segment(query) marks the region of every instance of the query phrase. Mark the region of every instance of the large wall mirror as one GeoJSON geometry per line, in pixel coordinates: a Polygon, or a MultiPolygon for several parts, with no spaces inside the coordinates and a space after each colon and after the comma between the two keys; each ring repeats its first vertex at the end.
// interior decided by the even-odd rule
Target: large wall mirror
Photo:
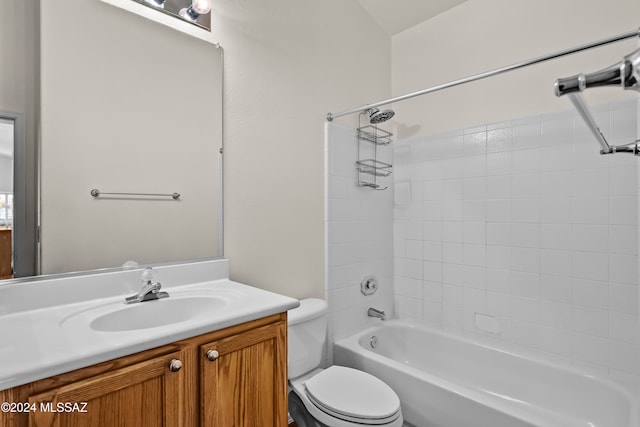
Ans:
{"type": "Polygon", "coordinates": [[[22,234],[16,229],[13,245],[14,267],[23,263],[34,267],[14,271],[16,278],[36,274],[52,274],[118,267],[130,259],[142,265],[222,257],[222,190],[221,186],[222,108],[222,51],[218,46],[96,0],[13,0],[2,5],[1,25],[10,36],[2,38],[2,69],[10,68],[13,81],[0,83],[2,92],[11,96],[0,96],[0,113],[24,115],[26,166],[15,173],[27,188],[22,195],[16,187],[12,199],[14,204],[28,203],[24,217],[33,215],[34,221],[26,221],[22,234]],[[39,241],[33,251],[16,252],[14,247],[39,241]],[[179,199],[153,195],[179,193],[179,199]],[[103,195],[93,198],[91,189],[98,189],[103,195]],[[104,193],[132,193],[110,195],[104,193]]]}
{"type": "Polygon", "coordinates": [[[15,147],[20,145],[16,138],[17,130],[17,118],[5,113],[0,113],[0,279],[8,279],[13,277],[13,231],[16,227],[14,223],[14,214],[15,210],[13,198],[15,192],[14,185],[14,165],[16,163],[15,147]]]}

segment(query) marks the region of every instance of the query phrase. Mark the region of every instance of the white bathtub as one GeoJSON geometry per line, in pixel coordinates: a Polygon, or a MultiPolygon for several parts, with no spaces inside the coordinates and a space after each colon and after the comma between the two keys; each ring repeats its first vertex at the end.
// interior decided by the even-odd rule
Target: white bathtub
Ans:
{"type": "Polygon", "coordinates": [[[520,356],[425,327],[411,325],[397,321],[388,321],[383,324],[334,343],[334,364],[349,366],[369,372],[389,384],[400,397],[405,422],[420,427],[639,427],[637,399],[613,382],[584,374],[576,370],[520,356]],[[378,341],[373,349],[370,344],[373,335],[378,341]]]}

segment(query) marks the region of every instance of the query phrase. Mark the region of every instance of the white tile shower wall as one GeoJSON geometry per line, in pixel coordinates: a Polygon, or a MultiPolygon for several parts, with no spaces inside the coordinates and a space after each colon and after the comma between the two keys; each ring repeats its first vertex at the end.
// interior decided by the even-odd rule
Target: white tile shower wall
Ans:
{"type": "MultiPolygon", "coordinates": [[[[638,300],[638,158],[627,154],[600,156],[597,143],[577,114],[571,111],[503,122],[435,136],[415,137],[394,144],[394,187],[410,187],[411,200],[394,204],[394,298],[398,316],[508,348],[624,378],[637,378],[640,374],[640,336],[638,300]],[[478,328],[490,323],[490,331],[478,328]]],[[[612,144],[624,144],[637,139],[638,108],[636,100],[593,108],[595,119],[612,144]]]]}
{"type": "MultiPolygon", "coordinates": [[[[326,290],[330,313],[329,322],[329,343],[361,330],[379,320],[368,318],[366,313],[369,306],[384,310],[390,317],[393,313],[393,249],[391,244],[393,227],[393,201],[392,178],[378,178],[378,184],[390,186],[386,191],[357,186],[358,178],[356,169],[357,145],[356,131],[331,123],[326,123],[327,211],[325,228],[327,235],[327,283],[326,290]],[[360,284],[363,278],[370,275],[376,276],[379,282],[379,289],[374,295],[366,296],[360,292],[360,284]]],[[[391,162],[393,154],[391,146],[379,146],[377,151],[379,161],[391,162]]],[[[371,155],[372,143],[361,142],[362,156],[371,155]]],[[[331,360],[332,353],[329,345],[328,360],[331,360]]]]}

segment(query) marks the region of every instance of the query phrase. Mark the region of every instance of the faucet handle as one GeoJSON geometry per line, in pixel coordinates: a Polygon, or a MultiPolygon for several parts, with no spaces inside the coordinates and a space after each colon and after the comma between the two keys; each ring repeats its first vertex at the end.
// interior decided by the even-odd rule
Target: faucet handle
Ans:
{"type": "Polygon", "coordinates": [[[155,271],[150,267],[146,267],[141,276],[141,288],[137,294],[125,298],[125,303],[128,304],[135,303],[163,298],[170,296],[167,292],[160,292],[161,287],[161,283],[154,280],[155,278],[155,271]]]}
{"type": "Polygon", "coordinates": [[[146,267],[142,274],[141,279],[144,285],[145,284],[151,282],[153,282],[155,277],[155,271],[150,267],[146,267]]]}

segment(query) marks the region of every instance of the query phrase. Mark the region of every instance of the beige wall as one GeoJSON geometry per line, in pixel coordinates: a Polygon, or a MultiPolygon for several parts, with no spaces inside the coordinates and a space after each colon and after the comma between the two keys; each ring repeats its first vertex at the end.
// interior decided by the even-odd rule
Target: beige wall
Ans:
{"type": "Polygon", "coordinates": [[[2,71],[2,79],[0,79],[0,111],[26,113],[32,114],[35,107],[35,87],[36,77],[35,70],[37,33],[32,30],[37,23],[37,3],[33,1],[21,1],[19,2],[3,3],[0,9],[0,63],[2,71]]]}
{"type": "MultiPolygon", "coordinates": [[[[324,218],[323,214],[324,174],[324,125],[326,113],[390,96],[390,40],[355,2],[338,0],[320,2],[308,0],[220,0],[215,2],[211,30],[225,50],[224,149],[225,153],[225,256],[230,259],[232,279],[295,297],[324,296],[324,218]]],[[[346,122],[353,124],[356,117],[349,117],[346,122]]]]}
{"type": "MultiPolygon", "coordinates": [[[[640,3],[636,0],[618,0],[607,2],[596,0],[536,1],[512,0],[472,0],[393,37],[392,84],[393,95],[398,96],[560,50],[636,29],[640,12],[640,3]]],[[[557,99],[553,92],[553,84],[557,78],[594,71],[616,63],[638,46],[638,41],[633,39],[476,82],[395,104],[396,120],[401,136],[468,127],[483,123],[572,108],[568,99],[557,99]]],[[[618,99],[637,97],[637,93],[627,93],[615,88],[585,91],[585,98],[590,105],[618,99]]]]}

